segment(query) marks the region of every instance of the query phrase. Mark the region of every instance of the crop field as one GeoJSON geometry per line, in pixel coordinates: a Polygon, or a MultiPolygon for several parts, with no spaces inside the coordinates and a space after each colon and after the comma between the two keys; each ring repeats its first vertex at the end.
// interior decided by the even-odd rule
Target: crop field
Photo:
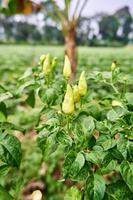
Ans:
{"type": "MultiPolygon", "coordinates": [[[[117,60],[119,64],[123,71],[131,73],[133,73],[133,58],[132,47],[128,46],[130,47],[116,48],[110,48],[80,47],[78,49],[79,63],[79,67],[84,66],[88,69],[93,69],[97,68],[99,70],[107,70],[113,60],[117,60]]],[[[6,71],[10,70],[13,71],[13,69],[18,69],[16,70],[22,72],[25,68],[33,66],[37,63],[38,59],[38,57],[42,54],[49,53],[53,55],[58,57],[59,59],[63,60],[63,56],[62,58],[64,52],[63,47],[58,47],[38,46],[19,46],[11,45],[6,46],[2,45],[0,47],[0,70],[9,69],[6,71]]]]}
{"type": "Polygon", "coordinates": [[[63,47],[59,47],[15,45],[0,45],[0,200],[88,200],[132,200],[133,192],[133,47],[113,48],[101,48],[79,47],[77,51],[78,57],[78,65],[76,79],[72,82],[68,81],[70,74],[68,70],[63,73],[64,61],[69,65],[69,61],[64,56],[64,52],[63,47]],[[40,56],[44,54],[50,54],[45,56],[40,61],[40,56]],[[35,198],[34,195],[41,195],[40,199],[35,198]]]}

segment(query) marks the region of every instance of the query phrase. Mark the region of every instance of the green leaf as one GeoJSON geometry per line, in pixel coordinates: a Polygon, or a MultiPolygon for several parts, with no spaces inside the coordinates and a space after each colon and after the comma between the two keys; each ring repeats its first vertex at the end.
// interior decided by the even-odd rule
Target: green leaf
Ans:
{"type": "Polygon", "coordinates": [[[18,197],[21,192],[22,187],[24,184],[24,177],[19,174],[17,175],[19,176],[14,177],[12,181],[12,187],[10,191],[10,194],[15,198],[13,199],[18,199],[18,197]]]}
{"type": "Polygon", "coordinates": [[[56,150],[58,146],[56,139],[56,134],[57,134],[56,132],[58,131],[58,127],[57,129],[48,130],[47,128],[45,128],[38,134],[37,141],[38,145],[42,151],[43,155],[44,153],[48,155],[49,154],[51,154],[56,151],[56,150]]]}
{"type": "MultiPolygon", "coordinates": [[[[110,132],[105,133],[107,134],[100,134],[100,137],[97,138],[96,143],[97,145],[101,145],[105,142],[110,139],[110,132]]],[[[102,149],[103,149],[103,148],[102,147],[102,149]]]]}
{"type": "Polygon", "coordinates": [[[113,108],[112,110],[110,110],[107,114],[107,118],[109,121],[113,121],[113,122],[117,120],[119,117],[119,116],[115,111],[113,108]]]}
{"type": "Polygon", "coordinates": [[[15,136],[8,134],[0,134],[0,158],[1,160],[9,165],[19,167],[21,159],[21,145],[19,141],[15,136]]]}
{"type": "Polygon", "coordinates": [[[85,147],[89,146],[87,144],[89,140],[90,142],[89,138],[87,142],[85,135],[83,133],[81,125],[82,124],[76,123],[74,125],[74,144],[75,142],[76,146],[81,147],[85,146],[85,147]]]}
{"type": "Polygon", "coordinates": [[[102,143],[102,146],[104,150],[108,150],[114,147],[115,145],[116,147],[117,141],[113,139],[107,139],[106,141],[102,143]]]}
{"type": "Polygon", "coordinates": [[[133,141],[133,131],[131,131],[130,133],[129,131],[128,139],[132,141],[133,141]]]}
{"type": "Polygon", "coordinates": [[[2,122],[6,121],[6,118],[3,112],[0,111],[0,122],[2,122]]]}
{"type": "Polygon", "coordinates": [[[22,77],[19,78],[19,80],[21,80],[26,79],[26,78],[31,76],[32,74],[32,69],[30,68],[28,68],[24,73],[22,77]]]}
{"type": "Polygon", "coordinates": [[[101,151],[91,151],[90,153],[86,153],[85,156],[86,161],[90,162],[94,164],[98,165],[102,164],[104,158],[106,154],[105,152],[101,151]]]}
{"type": "Polygon", "coordinates": [[[94,103],[90,104],[88,108],[87,107],[87,112],[91,114],[90,115],[94,118],[98,120],[101,118],[101,112],[99,104],[98,103],[92,104],[94,103]]]}
{"type": "Polygon", "coordinates": [[[0,184],[0,199],[3,200],[13,200],[13,198],[0,184]]]}
{"type": "Polygon", "coordinates": [[[129,162],[125,160],[125,161],[122,162],[120,166],[120,172],[122,176],[123,179],[128,186],[132,193],[133,191],[133,163],[129,163],[129,162]]]}
{"type": "Polygon", "coordinates": [[[107,114],[107,119],[110,121],[114,122],[129,112],[124,108],[122,107],[116,107],[113,109],[109,110],[109,112],[107,114]]]}
{"type": "Polygon", "coordinates": [[[64,200],[81,200],[81,194],[79,190],[77,188],[73,186],[74,187],[72,187],[69,189],[67,191],[65,195],[64,200]]]}
{"type": "Polygon", "coordinates": [[[92,148],[96,143],[96,138],[93,136],[92,136],[88,138],[88,145],[87,143],[88,148],[92,148]]]}
{"type": "Polygon", "coordinates": [[[62,145],[66,146],[67,147],[72,146],[72,142],[73,142],[70,136],[63,131],[59,131],[56,136],[56,138],[59,144],[60,143],[62,145]]]}
{"type": "Polygon", "coordinates": [[[133,93],[126,93],[125,95],[126,101],[127,99],[128,104],[133,105],[133,93]]]}
{"type": "Polygon", "coordinates": [[[125,160],[127,157],[127,147],[128,141],[126,139],[122,138],[118,140],[120,141],[117,142],[117,148],[120,153],[121,153],[125,160]]]}
{"type": "Polygon", "coordinates": [[[117,161],[116,160],[111,160],[108,164],[108,165],[102,167],[104,168],[101,168],[101,170],[102,174],[106,174],[111,172],[111,171],[115,170],[117,165],[117,161]]]}
{"type": "Polygon", "coordinates": [[[0,122],[0,130],[3,130],[1,131],[6,130],[16,130],[24,132],[24,129],[9,122],[0,122]]]}
{"type": "Polygon", "coordinates": [[[128,150],[127,148],[128,152],[128,156],[127,156],[129,161],[132,161],[133,159],[133,142],[129,141],[128,142],[128,147],[127,145],[128,150]]]}
{"type": "Polygon", "coordinates": [[[106,123],[99,121],[97,121],[96,124],[96,130],[101,131],[99,132],[107,133],[108,129],[107,125],[106,127],[105,124],[106,123]]]}
{"type": "Polygon", "coordinates": [[[127,109],[123,107],[118,106],[114,108],[115,111],[118,115],[120,117],[125,115],[128,114],[128,110],[127,109]]]}
{"type": "Polygon", "coordinates": [[[4,164],[0,166],[0,177],[1,177],[5,176],[8,172],[9,170],[9,166],[5,164],[4,164]]]}
{"type": "Polygon", "coordinates": [[[84,165],[76,176],[75,178],[74,176],[74,181],[78,181],[76,182],[82,181],[86,181],[86,179],[87,179],[89,174],[89,170],[91,166],[91,165],[86,162],[85,163],[84,165]]]}
{"type": "Polygon", "coordinates": [[[76,152],[72,151],[69,151],[69,152],[66,157],[64,162],[63,169],[63,173],[64,177],[68,177],[70,170],[71,167],[76,157],[76,152]]]}
{"type": "Polygon", "coordinates": [[[123,161],[124,158],[122,154],[121,155],[121,151],[120,153],[116,147],[113,148],[109,150],[113,158],[118,160],[119,161],[123,161]]]}
{"type": "Polygon", "coordinates": [[[22,85],[20,87],[18,90],[18,93],[22,94],[24,91],[24,90],[29,89],[27,90],[32,90],[36,88],[37,86],[37,82],[36,84],[34,80],[30,80],[26,82],[22,85]]]}
{"type": "Polygon", "coordinates": [[[34,108],[35,104],[35,94],[33,89],[31,92],[30,90],[30,92],[27,99],[26,100],[27,104],[33,108],[34,108]]]}
{"type": "Polygon", "coordinates": [[[70,168],[70,175],[71,177],[75,177],[79,172],[81,170],[85,163],[85,159],[83,154],[80,152],[79,152],[76,157],[76,158],[72,164],[70,168]]]}
{"type": "Polygon", "coordinates": [[[7,89],[5,88],[6,87],[0,84],[0,93],[8,92],[7,91],[7,89]]]}
{"type": "MultiPolygon", "coordinates": [[[[0,112],[4,115],[5,121],[7,117],[7,115],[6,104],[3,102],[1,102],[0,105],[0,112]]],[[[1,118],[0,116],[0,120],[1,122],[1,118]]]]}
{"type": "Polygon", "coordinates": [[[13,97],[13,95],[9,92],[4,92],[6,93],[1,93],[0,96],[0,102],[1,102],[13,97]]]}
{"type": "Polygon", "coordinates": [[[131,192],[125,183],[121,180],[120,180],[115,183],[109,184],[106,188],[106,193],[103,200],[132,200],[132,194],[131,192]]]}
{"type": "Polygon", "coordinates": [[[45,127],[38,135],[37,140],[38,145],[42,151],[43,153],[45,151],[47,142],[47,139],[50,133],[49,132],[45,127]]]}
{"type": "Polygon", "coordinates": [[[103,72],[101,72],[103,79],[110,79],[111,77],[111,72],[105,71],[103,72]]]}
{"type": "Polygon", "coordinates": [[[55,102],[57,98],[57,90],[53,88],[50,88],[46,89],[40,89],[39,92],[39,96],[42,102],[47,104],[50,105],[54,105],[55,102]]]}
{"type": "Polygon", "coordinates": [[[86,135],[90,135],[90,133],[93,133],[91,132],[95,129],[95,125],[94,120],[91,116],[87,117],[87,116],[81,119],[81,123],[83,131],[86,135]]]}
{"type": "Polygon", "coordinates": [[[104,196],[105,190],[105,182],[102,176],[98,174],[94,174],[90,176],[87,181],[86,186],[86,194],[88,198],[88,199],[93,200],[91,199],[96,200],[102,200],[104,196]]]}
{"type": "Polygon", "coordinates": [[[50,118],[49,120],[46,120],[48,121],[44,124],[47,125],[50,127],[55,127],[55,129],[58,125],[59,127],[59,120],[58,119],[53,117],[54,118],[50,118]]]}

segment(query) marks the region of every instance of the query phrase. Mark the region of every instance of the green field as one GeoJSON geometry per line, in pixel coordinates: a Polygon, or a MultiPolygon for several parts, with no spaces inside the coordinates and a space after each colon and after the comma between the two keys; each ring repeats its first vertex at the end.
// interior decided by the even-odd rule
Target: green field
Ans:
{"type": "MultiPolygon", "coordinates": [[[[128,73],[133,73],[133,56],[132,49],[133,47],[113,48],[101,48],[79,47],[77,53],[78,51],[79,63],[78,68],[82,67],[80,66],[84,66],[88,69],[90,69],[107,70],[113,60],[117,60],[118,63],[122,70],[128,73]]],[[[40,55],[43,54],[49,53],[58,57],[62,60],[63,52],[63,47],[58,47],[38,46],[17,46],[13,45],[13,46],[8,45],[8,46],[1,45],[0,48],[0,72],[5,69],[10,70],[17,69],[17,71],[23,71],[24,68],[30,67],[36,65],[38,61],[40,55]]]]}
{"type": "MultiPolygon", "coordinates": [[[[15,84],[17,79],[21,77],[26,69],[28,68],[35,67],[38,63],[40,55],[49,53],[54,56],[57,56],[59,60],[59,69],[62,69],[63,63],[63,59],[64,48],[62,47],[56,47],[52,46],[50,47],[46,46],[42,46],[16,45],[1,45],[0,48],[0,82],[6,86],[9,86],[12,90],[12,84],[14,85],[15,84]]],[[[86,72],[97,71],[108,71],[112,62],[112,61],[116,60],[121,70],[124,74],[129,76],[133,75],[133,58],[132,49],[133,47],[113,48],[101,48],[79,47],[77,51],[78,57],[78,71],[85,69],[86,72]]],[[[132,77],[129,78],[132,79],[132,77]]]]}

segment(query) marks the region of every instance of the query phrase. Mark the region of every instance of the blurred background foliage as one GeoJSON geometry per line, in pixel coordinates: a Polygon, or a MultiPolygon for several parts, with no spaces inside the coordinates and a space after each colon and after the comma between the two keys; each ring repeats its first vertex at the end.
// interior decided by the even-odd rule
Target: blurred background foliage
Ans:
{"type": "MultiPolygon", "coordinates": [[[[27,1],[17,0],[3,1],[1,0],[0,29],[0,43],[21,43],[38,44],[36,43],[44,44],[48,44],[55,45],[64,43],[63,35],[61,29],[60,22],[55,19],[57,19],[56,14],[54,18],[50,13],[54,13],[54,9],[50,1],[36,1],[40,3],[35,3],[35,1],[27,1]]],[[[133,42],[133,17],[129,7],[125,6],[115,11],[111,14],[101,12],[97,13],[93,16],[85,17],[87,16],[82,15],[78,24],[76,40],[78,45],[103,46],[120,46],[128,44],[133,42]]]]}

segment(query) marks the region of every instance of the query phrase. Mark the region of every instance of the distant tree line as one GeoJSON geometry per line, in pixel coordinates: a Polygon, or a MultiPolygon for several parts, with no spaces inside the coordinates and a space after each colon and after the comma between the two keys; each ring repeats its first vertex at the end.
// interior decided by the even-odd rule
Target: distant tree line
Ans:
{"type": "Polygon", "coordinates": [[[129,7],[126,6],[116,11],[114,14],[110,15],[104,13],[98,14],[90,18],[82,18],[79,25],[78,32],[78,37],[79,43],[93,45],[101,45],[105,46],[116,45],[124,45],[128,43],[133,41],[133,18],[130,12],[129,7]]]}
{"type": "MultiPolygon", "coordinates": [[[[120,9],[113,14],[109,15],[105,13],[101,13],[91,17],[81,17],[77,31],[77,38],[76,38],[78,45],[102,46],[114,46],[125,45],[129,43],[129,42],[133,42],[133,18],[128,7],[127,6],[120,9]]],[[[0,42],[28,43],[32,43],[51,44],[51,45],[55,44],[63,44],[64,42],[62,32],[60,28],[60,23],[53,21],[47,13],[47,9],[46,9],[40,13],[43,17],[42,21],[45,22],[40,26],[39,24],[29,20],[23,20],[20,15],[18,21],[17,17],[0,15],[0,42]]],[[[52,8],[48,8],[48,10],[52,8]]],[[[30,16],[27,17],[30,18],[30,16]]]]}
{"type": "Polygon", "coordinates": [[[15,22],[11,21],[4,21],[4,22],[1,29],[1,34],[0,41],[6,42],[17,43],[33,43],[54,44],[63,44],[64,41],[62,33],[56,26],[52,26],[48,25],[43,26],[42,30],[39,30],[38,26],[30,23],[21,21],[13,23],[15,22]]]}

